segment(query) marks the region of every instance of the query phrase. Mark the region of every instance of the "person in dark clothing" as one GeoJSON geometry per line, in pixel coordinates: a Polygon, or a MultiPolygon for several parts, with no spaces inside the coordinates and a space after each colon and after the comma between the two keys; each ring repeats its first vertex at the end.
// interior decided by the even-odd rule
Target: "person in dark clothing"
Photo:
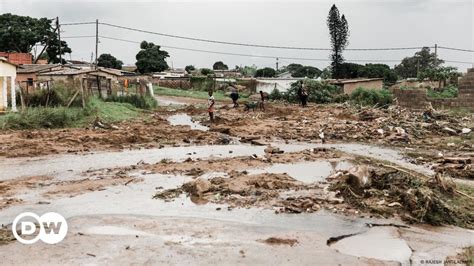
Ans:
{"type": "Polygon", "coordinates": [[[301,94],[301,101],[302,107],[306,107],[307,106],[308,96],[307,90],[305,86],[303,84],[303,88],[301,94]]]}
{"type": "Polygon", "coordinates": [[[238,102],[237,102],[239,98],[239,94],[235,88],[233,88],[231,93],[230,96],[232,100],[234,105],[233,107],[236,108],[239,106],[238,102]]]}
{"type": "Polygon", "coordinates": [[[300,105],[303,106],[303,81],[299,81],[298,85],[297,96],[299,100],[300,105]]]}
{"type": "Polygon", "coordinates": [[[308,91],[307,93],[306,89],[303,89],[302,93],[301,94],[301,106],[306,107],[308,104],[308,91]]]}
{"type": "Polygon", "coordinates": [[[264,100],[265,100],[265,96],[263,92],[264,91],[260,91],[260,98],[261,98],[259,103],[259,107],[261,111],[265,111],[264,100]]]}

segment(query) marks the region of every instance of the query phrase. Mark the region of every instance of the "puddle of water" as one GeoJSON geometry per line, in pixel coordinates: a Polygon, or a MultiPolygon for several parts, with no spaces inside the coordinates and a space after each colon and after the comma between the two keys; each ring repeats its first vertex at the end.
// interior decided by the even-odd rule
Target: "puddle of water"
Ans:
{"type": "Polygon", "coordinates": [[[353,166],[350,162],[346,161],[335,162],[325,161],[314,161],[310,162],[301,162],[290,164],[274,164],[269,167],[261,169],[254,169],[248,170],[249,174],[274,173],[280,173],[278,174],[286,173],[290,176],[297,180],[307,183],[317,182],[322,181],[328,176],[338,170],[347,170],[353,166]]]}
{"type": "MultiPolygon", "coordinates": [[[[368,230],[365,223],[373,222],[373,219],[363,219],[351,218],[333,214],[325,211],[297,215],[287,214],[275,214],[273,210],[254,208],[249,209],[239,208],[228,211],[227,205],[210,203],[200,205],[204,202],[193,203],[191,199],[183,195],[170,202],[151,198],[157,192],[156,187],[163,187],[163,189],[175,188],[193,179],[190,177],[154,174],[143,176],[144,182],[120,186],[110,187],[102,191],[96,191],[72,197],[59,198],[55,199],[48,205],[34,204],[41,199],[34,200],[32,204],[15,205],[0,211],[0,224],[9,224],[21,212],[29,211],[40,214],[53,211],[61,214],[67,219],[71,217],[93,215],[129,215],[159,217],[170,217],[199,218],[265,226],[275,228],[282,228],[294,230],[307,230],[320,233],[326,238],[335,235],[348,234],[354,231],[361,231],[368,230]]],[[[109,232],[114,234],[128,231],[122,228],[110,228],[109,232]]],[[[94,228],[93,232],[101,231],[94,228]]]]}
{"type": "Polygon", "coordinates": [[[106,225],[102,226],[95,226],[87,227],[84,231],[84,233],[88,234],[103,235],[130,235],[147,236],[151,236],[152,234],[145,232],[133,229],[123,227],[113,226],[109,226],[106,225]]]}
{"type": "Polygon", "coordinates": [[[170,116],[167,119],[171,125],[175,126],[176,125],[181,125],[190,126],[192,130],[196,130],[207,131],[210,129],[207,127],[202,125],[198,122],[193,121],[191,117],[192,116],[190,116],[186,114],[178,114],[170,116]]]}
{"type": "Polygon", "coordinates": [[[396,261],[405,264],[409,262],[412,252],[405,240],[401,239],[396,229],[392,227],[375,227],[364,233],[345,238],[330,246],[342,253],[354,256],[361,257],[370,258],[387,261],[396,261]]]}
{"type": "MultiPolygon", "coordinates": [[[[165,159],[179,162],[189,158],[195,159],[199,158],[203,159],[208,158],[226,158],[242,156],[250,156],[254,154],[260,156],[264,155],[264,146],[255,146],[244,144],[237,144],[235,145],[213,145],[170,147],[159,149],[126,150],[117,152],[104,152],[82,155],[67,154],[44,156],[31,159],[27,158],[16,158],[2,159],[0,162],[0,180],[12,179],[18,177],[40,175],[48,175],[66,180],[78,177],[81,172],[91,169],[95,169],[130,166],[135,164],[140,161],[153,164],[165,159]]],[[[365,156],[377,159],[381,159],[424,174],[431,175],[433,171],[422,166],[412,164],[405,160],[398,150],[392,149],[360,144],[317,144],[301,143],[287,144],[276,143],[271,144],[287,152],[295,152],[317,147],[334,148],[352,154],[365,156]]]]}
{"type": "Polygon", "coordinates": [[[322,144],[301,143],[295,142],[297,143],[284,144],[273,143],[272,145],[280,148],[288,152],[294,151],[300,149],[301,145],[308,149],[313,148],[333,148],[340,151],[354,155],[363,156],[375,159],[388,161],[388,162],[399,165],[408,169],[427,175],[433,175],[434,171],[422,165],[417,165],[413,164],[406,160],[402,154],[398,149],[394,148],[389,148],[376,146],[372,145],[352,143],[326,144],[322,144]]]}
{"type": "Polygon", "coordinates": [[[66,180],[79,177],[81,172],[91,169],[97,169],[128,166],[137,164],[137,162],[141,161],[152,164],[160,162],[163,158],[178,162],[186,160],[188,158],[196,159],[213,158],[228,158],[242,156],[248,156],[255,154],[260,156],[264,154],[264,146],[241,145],[213,145],[170,147],[159,149],[126,150],[118,152],[103,152],[91,154],[81,155],[66,154],[40,157],[33,160],[26,158],[13,158],[0,161],[0,180],[12,179],[18,177],[24,176],[47,175],[56,177],[63,180],[66,180]]]}
{"type": "Polygon", "coordinates": [[[156,99],[159,106],[163,106],[180,105],[185,105],[185,103],[183,102],[177,101],[179,100],[174,100],[160,96],[156,96],[155,99],[156,99]]]}

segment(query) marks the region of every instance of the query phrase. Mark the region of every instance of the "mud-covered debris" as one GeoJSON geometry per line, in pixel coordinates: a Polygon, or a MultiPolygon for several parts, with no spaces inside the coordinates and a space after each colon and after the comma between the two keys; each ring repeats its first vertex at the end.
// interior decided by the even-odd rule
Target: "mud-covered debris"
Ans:
{"type": "Polygon", "coordinates": [[[94,129],[119,129],[118,127],[114,125],[103,121],[98,117],[97,116],[93,122],[92,121],[91,127],[94,129]]]}
{"type": "Polygon", "coordinates": [[[286,245],[293,246],[299,243],[297,239],[287,239],[276,237],[271,237],[264,240],[259,240],[259,241],[269,245],[286,245]]]}
{"type": "Polygon", "coordinates": [[[352,168],[348,170],[346,180],[347,183],[356,189],[359,189],[364,188],[370,186],[371,181],[370,176],[369,167],[366,165],[361,165],[353,167],[352,168]]]}
{"type": "Polygon", "coordinates": [[[231,131],[231,128],[230,127],[216,126],[217,127],[213,127],[209,130],[213,132],[218,132],[224,134],[229,135],[231,131]]]}
{"type": "Polygon", "coordinates": [[[14,237],[11,229],[5,228],[0,228],[0,245],[4,245],[9,243],[15,240],[15,237],[14,237]]]}
{"type": "Polygon", "coordinates": [[[276,147],[272,147],[270,144],[269,146],[267,146],[264,150],[265,153],[270,154],[280,154],[284,153],[284,151],[276,147]]]}
{"type": "Polygon", "coordinates": [[[444,157],[436,161],[438,162],[433,167],[436,173],[449,176],[455,178],[459,178],[474,179],[474,168],[472,164],[472,157],[444,157]]]}
{"type": "Polygon", "coordinates": [[[451,135],[457,135],[457,134],[456,130],[453,129],[448,127],[444,127],[442,130],[447,133],[451,135]]]}
{"type": "Polygon", "coordinates": [[[344,180],[338,178],[330,187],[331,190],[339,192],[343,197],[345,202],[363,211],[368,211],[383,216],[391,216],[396,213],[406,221],[416,223],[428,223],[434,225],[451,224],[469,228],[474,228],[474,206],[468,202],[461,206],[457,197],[463,197],[456,194],[456,189],[453,182],[448,182],[438,176],[433,178],[421,177],[417,174],[411,174],[407,171],[400,171],[393,169],[380,168],[370,171],[370,178],[371,182],[364,188],[357,189],[349,184],[344,180]],[[376,204],[382,202],[382,204],[376,204]]]}
{"type": "Polygon", "coordinates": [[[204,193],[209,191],[210,189],[211,191],[212,186],[211,182],[205,179],[201,178],[198,178],[190,182],[186,183],[182,186],[183,191],[187,192],[189,195],[196,196],[203,196],[204,193]]]}
{"type": "Polygon", "coordinates": [[[167,201],[171,201],[178,197],[183,193],[183,189],[181,187],[179,188],[169,189],[159,192],[158,192],[152,197],[155,199],[161,199],[167,201]]]}

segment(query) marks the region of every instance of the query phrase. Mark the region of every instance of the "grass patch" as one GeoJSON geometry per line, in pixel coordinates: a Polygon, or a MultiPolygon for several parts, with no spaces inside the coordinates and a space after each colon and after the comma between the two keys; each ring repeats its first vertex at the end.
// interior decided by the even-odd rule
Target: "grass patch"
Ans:
{"type": "Polygon", "coordinates": [[[101,119],[108,122],[115,122],[132,119],[137,117],[141,114],[141,110],[128,103],[104,102],[96,98],[91,98],[84,109],[77,107],[66,108],[66,107],[47,108],[43,107],[29,108],[25,111],[21,112],[13,113],[12,112],[0,117],[0,129],[28,129],[51,128],[80,127],[86,125],[98,116],[101,119]]]}
{"type": "Polygon", "coordinates": [[[431,98],[439,99],[450,98],[454,98],[458,96],[458,88],[455,87],[451,85],[449,85],[440,90],[438,90],[428,89],[427,96],[431,98]]]}
{"type": "MultiPolygon", "coordinates": [[[[206,91],[192,90],[188,90],[176,89],[154,86],[154,92],[156,95],[173,96],[184,97],[200,99],[208,99],[208,92],[206,91]]],[[[215,91],[213,95],[216,100],[229,100],[230,98],[229,96],[225,95],[225,93],[221,91],[215,91]]],[[[242,94],[240,99],[245,98],[242,94]]]]}
{"type": "Polygon", "coordinates": [[[360,87],[351,93],[350,98],[351,102],[358,104],[369,106],[375,106],[373,105],[382,106],[386,106],[391,104],[393,99],[392,95],[389,90],[384,89],[380,90],[372,89],[367,89],[360,87]]]}

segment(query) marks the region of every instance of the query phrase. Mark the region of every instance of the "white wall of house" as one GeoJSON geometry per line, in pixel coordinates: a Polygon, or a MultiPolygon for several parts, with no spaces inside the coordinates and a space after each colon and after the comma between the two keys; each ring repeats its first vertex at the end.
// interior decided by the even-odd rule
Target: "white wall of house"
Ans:
{"type": "Polygon", "coordinates": [[[4,110],[8,107],[7,90],[9,85],[11,90],[10,94],[12,99],[11,101],[12,105],[12,111],[17,111],[16,106],[16,87],[15,83],[16,77],[16,65],[12,64],[8,62],[4,59],[0,57],[0,110],[4,110]]]}
{"type": "Polygon", "coordinates": [[[275,88],[281,92],[286,92],[291,86],[291,84],[301,79],[302,78],[270,78],[266,79],[262,78],[258,78],[260,79],[257,79],[257,85],[256,90],[257,92],[262,91],[267,93],[271,93],[275,88]]]}

